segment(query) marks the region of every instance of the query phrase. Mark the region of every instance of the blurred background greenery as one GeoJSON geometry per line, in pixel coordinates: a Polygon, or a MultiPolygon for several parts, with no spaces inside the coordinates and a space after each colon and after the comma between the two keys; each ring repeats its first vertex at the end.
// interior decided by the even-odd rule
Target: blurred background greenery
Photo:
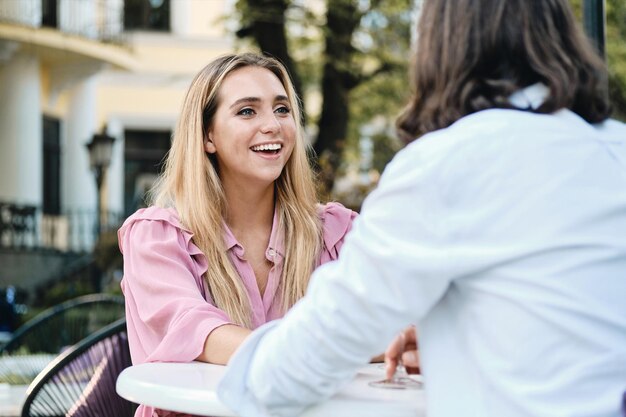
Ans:
{"type": "MultiPolygon", "coordinates": [[[[319,3],[294,0],[237,0],[237,14],[232,17],[239,38],[281,59],[290,69],[305,103],[321,103],[321,106],[307,106],[307,125],[312,133],[320,171],[322,195],[339,200],[358,210],[363,198],[376,184],[377,179],[387,163],[400,148],[394,132],[394,120],[406,101],[410,91],[407,74],[415,21],[420,2],[407,0],[327,0],[321,8],[319,3]]],[[[610,91],[615,117],[626,121],[626,2],[622,0],[606,0],[606,41],[607,61],[610,73],[610,91]]],[[[571,0],[578,17],[582,21],[582,0],[571,0]]]]}

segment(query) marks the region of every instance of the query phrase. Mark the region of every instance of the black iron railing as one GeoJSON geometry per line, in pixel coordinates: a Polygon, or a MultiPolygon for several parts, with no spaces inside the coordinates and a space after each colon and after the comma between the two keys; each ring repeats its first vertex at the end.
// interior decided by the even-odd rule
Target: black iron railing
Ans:
{"type": "MultiPolygon", "coordinates": [[[[68,210],[59,215],[44,214],[39,206],[27,205],[0,201],[0,247],[22,250],[31,249],[52,249],[67,252],[91,252],[97,239],[97,232],[96,211],[80,209],[74,210],[68,210]]],[[[117,229],[124,219],[121,213],[110,211],[103,211],[101,217],[102,232],[117,229]]]]}
{"type": "Polygon", "coordinates": [[[64,33],[100,41],[121,44],[125,42],[123,25],[124,17],[123,2],[111,3],[104,0],[79,1],[71,0],[11,0],[9,1],[0,1],[0,22],[37,28],[46,27],[57,29],[64,33]]]}

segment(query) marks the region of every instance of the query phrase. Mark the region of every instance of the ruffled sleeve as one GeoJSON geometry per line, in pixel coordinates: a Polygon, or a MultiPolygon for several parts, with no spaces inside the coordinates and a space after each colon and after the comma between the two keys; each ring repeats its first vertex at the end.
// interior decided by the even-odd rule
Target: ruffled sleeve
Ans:
{"type": "Polygon", "coordinates": [[[319,206],[320,219],[323,225],[323,246],[317,266],[337,259],[345,237],[351,229],[352,223],[358,214],[352,210],[345,207],[341,204],[336,202],[331,202],[324,205],[319,206]]]}
{"type": "Polygon", "coordinates": [[[206,292],[202,277],[208,267],[206,257],[192,241],[192,233],[182,227],[174,210],[151,207],[140,210],[127,219],[118,232],[119,245],[124,257],[124,277],[121,284],[126,299],[126,314],[131,355],[134,363],[167,361],[172,362],[188,362],[193,360],[201,353],[207,336],[215,328],[231,322],[226,313],[215,307],[206,292]]]}

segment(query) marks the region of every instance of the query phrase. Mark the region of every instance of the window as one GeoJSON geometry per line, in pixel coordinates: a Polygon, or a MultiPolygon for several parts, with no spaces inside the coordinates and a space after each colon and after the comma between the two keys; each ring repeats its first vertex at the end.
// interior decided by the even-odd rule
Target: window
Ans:
{"type": "Polygon", "coordinates": [[[170,0],[125,0],[124,5],[124,26],[125,30],[170,31],[170,0]]]}
{"type": "Polygon", "coordinates": [[[59,215],[61,211],[60,188],[61,155],[60,136],[60,123],[58,119],[45,116],[43,118],[43,214],[59,215]]]}
{"type": "Polygon", "coordinates": [[[57,6],[57,0],[41,0],[42,14],[42,26],[47,27],[57,28],[58,23],[57,6]]]}
{"type": "Polygon", "coordinates": [[[139,208],[145,206],[145,196],[161,171],[165,156],[170,147],[171,131],[157,131],[125,130],[125,157],[124,204],[125,217],[129,215],[139,208]]]}

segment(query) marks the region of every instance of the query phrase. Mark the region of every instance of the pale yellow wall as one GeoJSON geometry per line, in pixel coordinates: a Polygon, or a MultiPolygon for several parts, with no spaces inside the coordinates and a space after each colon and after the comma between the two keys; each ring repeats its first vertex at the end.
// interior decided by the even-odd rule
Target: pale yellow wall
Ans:
{"type": "MultiPolygon", "coordinates": [[[[231,0],[172,0],[171,5],[182,9],[171,13],[178,18],[185,17],[184,34],[151,32],[141,32],[131,33],[128,39],[128,46],[131,50],[136,64],[132,71],[112,69],[102,72],[98,88],[98,121],[103,122],[113,117],[123,119],[165,117],[169,120],[176,120],[182,99],[193,77],[207,64],[217,56],[233,52],[234,48],[234,35],[227,32],[223,23],[223,15],[235,2],[231,0]]],[[[147,124],[144,128],[151,129],[147,124]]]]}
{"type": "Polygon", "coordinates": [[[45,115],[58,118],[62,120],[67,114],[68,98],[67,91],[60,93],[53,97],[51,92],[50,69],[48,65],[42,63],[40,67],[41,102],[42,112],[45,115]]]}
{"type": "Polygon", "coordinates": [[[221,54],[232,52],[233,48],[231,43],[225,41],[210,48],[205,47],[208,42],[203,42],[199,40],[167,39],[161,35],[157,35],[151,39],[147,40],[144,34],[144,40],[140,44],[139,40],[134,46],[134,50],[138,65],[137,72],[152,73],[195,73],[215,57],[221,54]]]}
{"type": "Polygon", "coordinates": [[[224,30],[224,22],[222,17],[224,13],[228,11],[228,2],[221,0],[190,0],[191,13],[189,25],[189,33],[193,36],[205,36],[219,38],[223,36],[224,30]]]}
{"type": "Polygon", "coordinates": [[[103,122],[112,117],[120,117],[125,115],[136,118],[142,117],[165,116],[172,120],[175,118],[179,111],[182,100],[185,90],[180,88],[159,88],[150,86],[136,88],[118,87],[101,88],[98,92],[98,120],[103,122]]]}
{"type": "MultiPolygon", "coordinates": [[[[117,71],[111,70],[101,76],[98,91],[98,123],[103,123],[111,117],[134,118],[142,115],[147,117],[154,116],[159,117],[166,116],[171,120],[175,120],[178,115],[183,97],[194,76],[207,64],[217,56],[227,53],[232,52],[232,48],[217,48],[213,49],[184,47],[175,48],[171,44],[164,46],[152,45],[140,47],[141,53],[137,54],[140,71],[132,72],[117,71]]],[[[150,125],[145,125],[144,129],[150,129],[150,125]]]]}

